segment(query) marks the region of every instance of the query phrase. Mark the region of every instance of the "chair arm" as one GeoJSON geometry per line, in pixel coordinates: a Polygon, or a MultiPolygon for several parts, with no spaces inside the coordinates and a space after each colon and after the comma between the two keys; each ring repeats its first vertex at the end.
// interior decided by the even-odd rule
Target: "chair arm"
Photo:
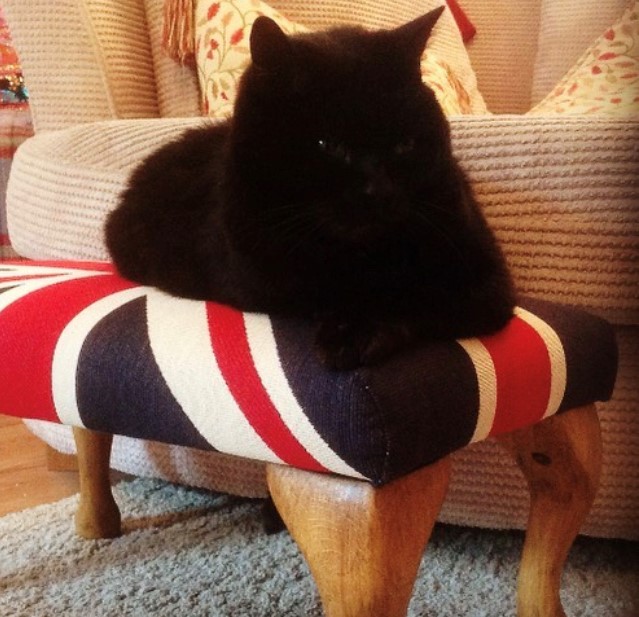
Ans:
{"type": "MultiPolygon", "coordinates": [[[[553,117],[493,116],[452,118],[451,124],[454,151],[469,175],[481,205],[502,244],[521,292],[545,299],[584,306],[618,324],[639,324],[639,234],[639,188],[636,171],[639,167],[639,123],[617,120],[553,117]]],[[[131,170],[147,154],[186,129],[209,121],[201,118],[181,119],[127,120],[100,122],[39,135],[25,142],[16,153],[7,194],[8,220],[12,242],[19,253],[32,258],[106,259],[102,233],[104,217],[113,208],[131,170]]]]}
{"type": "Polygon", "coordinates": [[[19,147],[14,158],[7,190],[7,221],[13,247],[22,256],[37,259],[107,259],[103,236],[103,226],[106,215],[114,207],[133,167],[154,150],[188,128],[200,125],[209,120],[197,117],[187,118],[114,120],[77,125],[68,129],[38,133],[19,147]]]}
{"type": "Polygon", "coordinates": [[[583,306],[619,324],[639,324],[639,224],[639,122],[589,116],[504,116],[458,117],[451,120],[454,151],[470,178],[478,199],[503,246],[520,292],[540,298],[583,306]]]}

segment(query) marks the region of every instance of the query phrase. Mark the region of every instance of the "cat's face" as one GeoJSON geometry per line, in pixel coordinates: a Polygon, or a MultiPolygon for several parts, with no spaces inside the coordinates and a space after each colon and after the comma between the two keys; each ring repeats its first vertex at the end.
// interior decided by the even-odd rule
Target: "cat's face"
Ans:
{"type": "Polygon", "coordinates": [[[356,29],[341,29],[327,33],[288,38],[269,19],[257,20],[251,40],[253,63],[241,85],[234,122],[233,157],[248,191],[265,225],[296,240],[306,235],[338,242],[367,244],[397,228],[418,224],[428,208],[428,194],[437,184],[450,154],[447,124],[432,92],[420,81],[419,62],[424,45],[439,14],[439,10],[396,30],[371,33],[356,29]]]}

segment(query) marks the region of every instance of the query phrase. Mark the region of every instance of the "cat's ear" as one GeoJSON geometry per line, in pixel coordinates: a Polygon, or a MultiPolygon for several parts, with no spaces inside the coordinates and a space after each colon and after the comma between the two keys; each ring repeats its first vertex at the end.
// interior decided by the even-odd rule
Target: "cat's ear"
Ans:
{"type": "Polygon", "coordinates": [[[407,23],[397,28],[393,32],[397,39],[407,54],[413,58],[420,58],[432,31],[439,18],[445,9],[445,4],[407,23]]]}
{"type": "Polygon", "coordinates": [[[250,46],[251,56],[253,63],[260,67],[269,71],[278,70],[288,66],[291,56],[291,45],[287,36],[273,20],[265,16],[259,16],[255,21],[252,28],[250,36],[250,46]]]}

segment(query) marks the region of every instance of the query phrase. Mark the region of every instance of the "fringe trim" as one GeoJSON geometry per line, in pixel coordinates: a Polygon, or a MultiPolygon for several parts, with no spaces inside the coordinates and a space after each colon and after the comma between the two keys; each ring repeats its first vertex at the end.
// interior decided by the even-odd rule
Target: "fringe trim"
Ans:
{"type": "Polygon", "coordinates": [[[165,0],[163,11],[162,45],[168,56],[183,66],[195,66],[195,40],[194,17],[194,0],[165,0]]]}

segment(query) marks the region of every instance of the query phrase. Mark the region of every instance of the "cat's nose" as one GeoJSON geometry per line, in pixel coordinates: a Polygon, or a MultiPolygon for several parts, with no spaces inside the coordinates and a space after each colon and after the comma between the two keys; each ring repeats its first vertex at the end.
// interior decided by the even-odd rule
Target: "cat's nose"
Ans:
{"type": "Polygon", "coordinates": [[[377,200],[388,198],[393,192],[393,185],[391,180],[386,172],[383,168],[377,168],[374,173],[368,176],[365,182],[363,190],[364,194],[368,197],[377,200]]]}

